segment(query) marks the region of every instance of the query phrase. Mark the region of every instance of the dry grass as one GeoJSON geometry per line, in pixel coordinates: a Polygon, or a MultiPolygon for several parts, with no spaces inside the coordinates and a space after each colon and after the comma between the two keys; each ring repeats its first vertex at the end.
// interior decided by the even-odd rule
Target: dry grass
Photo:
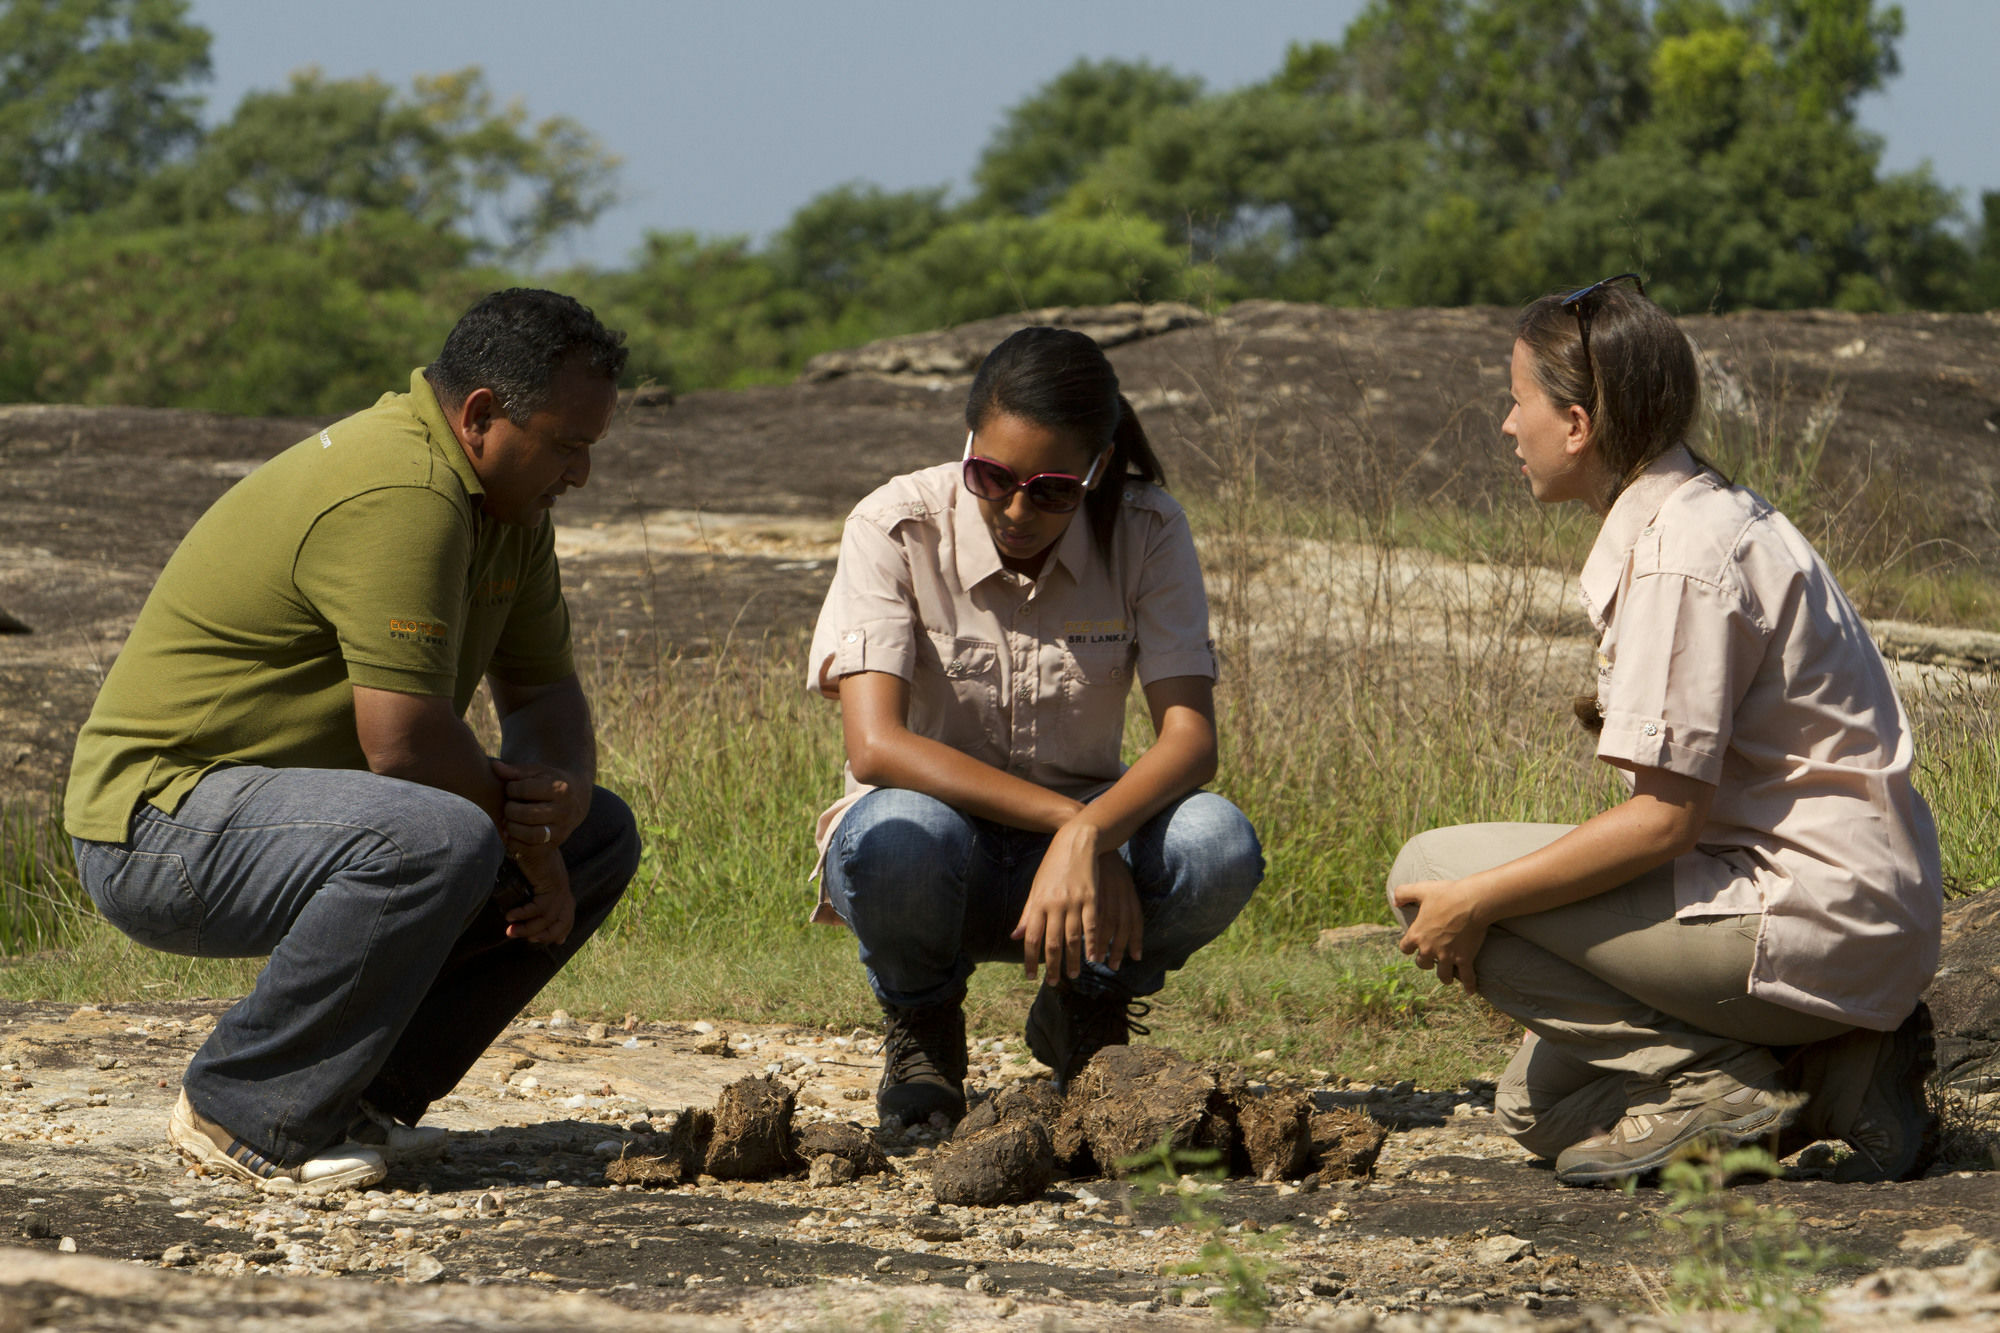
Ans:
{"type": "MultiPolygon", "coordinates": [[[[1190,505],[1203,540],[1224,672],[1218,700],[1225,755],[1217,787],[1253,816],[1271,866],[1263,889],[1233,930],[1174,979],[1150,1019],[1157,1037],[1200,1057],[1251,1060],[1264,1050],[1289,1067],[1448,1084],[1501,1063],[1508,1026],[1414,970],[1384,945],[1316,955],[1309,946],[1321,927],[1388,920],[1380,885],[1402,840],[1425,827],[1478,820],[1581,820],[1621,791],[1568,714],[1590,658],[1569,587],[1590,526],[1533,507],[1496,463],[1496,502],[1477,514],[1428,504],[1381,460],[1414,453],[1383,448],[1362,420],[1327,420],[1272,439],[1250,403],[1214,401],[1201,440],[1225,482],[1190,505]],[[1261,485],[1283,455],[1286,475],[1324,478],[1317,490],[1261,485]]],[[[836,712],[798,687],[800,638],[734,645],[710,659],[599,660],[591,669],[608,783],[630,799],[645,832],[647,855],[622,912],[542,1001],[579,1013],[872,1027],[878,1019],[846,932],[809,927],[812,816],[837,793],[841,743],[836,712]]],[[[0,879],[16,962],[0,971],[0,996],[78,1001],[243,993],[256,964],[171,959],[129,946],[80,905],[66,850],[46,820],[17,811],[0,819],[0,879]]],[[[1948,875],[1961,891],[2000,883],[2000,737],[1990,687],[1944,672],[1911,695],[1926,792],[1940,820],[1948,875]]],[[[1862,512],[1852,490],[1823,484],[1812,448],[1768,424],[1748,436],[1751,467],[1797,504],[1803,529],[1826,533],[1862,512]]],[[[991,965],[974,978],[970,1020],[986,1036],[1017,1032],[1030,995],[1017,970],[991,965]]],[[[1853,549],[1866,554],[1896,545],[1886,518],[1873,517],[1853,549]]],[[[1127,736],[1135,748],[1148,739],[1136,705],[1127,736]]]]}

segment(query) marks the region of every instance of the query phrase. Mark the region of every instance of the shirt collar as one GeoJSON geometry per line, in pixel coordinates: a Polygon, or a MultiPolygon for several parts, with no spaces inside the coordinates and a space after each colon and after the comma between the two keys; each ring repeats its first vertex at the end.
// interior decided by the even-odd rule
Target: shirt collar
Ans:
{"type": "Polygon", "coordinates": [[[467,494],[475,500],[483,497],[483,486],[470,460],[452,428],[431,384],[421,367],[412,372],[408,407],[426,428],[433,450],[441,456],[461,481],[467,494]]]}
{"type": "Polygon", "coordinates": [[[1604,521],[1579,577],[1584,607],[1600,634],[1606,627],[1627,559],[1644,530],[1653,522],[1668,497],[1702,470],[1685,445],[1676,445],[1653,461],[1621,491],[1604,521]]]}
{"type": "Polygon", "coordinates": [[[955,477],[952,485],[954,497],[952,502],[957,566],[961,588],[970,590],[986,579],[1002,571],[1004,567],[978,507],[977,501],[955,477]]]}
{"type": "MultiPolygon", "coordinates": [[[[957,545],[956,560],[961,587],[969,590],[985,579],[1002,572],[1005,568],[978,506],[978,502],[962,484],[954,480],[953,516],[957,545]]],[[[1090,544],[1093,540],[1087,510],[1081,506],[1050,554],[1050,560],[1066,569],[1073,581],[1080,584],[1090,558],[1090,544]]],[[[1049,562],[1044,562],[1043,575],[1048,572],[1049,562]]]]}

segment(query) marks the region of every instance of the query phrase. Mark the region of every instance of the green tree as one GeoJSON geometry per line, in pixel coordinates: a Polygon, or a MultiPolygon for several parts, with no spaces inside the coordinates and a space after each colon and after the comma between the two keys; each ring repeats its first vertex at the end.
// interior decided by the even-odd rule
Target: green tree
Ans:
{"type": "Polygon", "coordinates": [[[197,142],[202,99],[190,87],[209,75],[209,34],[187,21],[185,0],[0,0],[0,241],[33,238],[62,220],[120,204],[163,163],[197,142]]]}
{"type": "Polygon", "coordinates": [[[884,267],[924,244],[950,219],[943,187],[889,193],[874,185],[848,184],[825,192],[801,206],[774,240],[770,255],[784,277],[831,312],[864,295],[878,280],[884,267]]]}
{"type": "Polygon", "coordinates": [[[1275,83],[1282,91],[1351,98],[1375,107],[1389,118],[1392,132],[1425,140],[1447,163],[1478,172],[1493,170],[1566,179],[1616,145],[1648,112],[1646,69],[1651,34],[1642,0],[1373,0],[1334,46],[1293,47],[1275,83]]]}
{"type": "Polygon", "coordinates": [[[1967,298],[1968,308],[1988,310],[2000,309],[2000,191],[1989,191],[1982,194],[1981,224],[1973,239],[1973,262],[1970,267],[1967,298]]]}
{"type": "Polygon", "coordinates": [[[955,222],[884,272],[873,297],[887,327],[898,332],[945,326],[1020,310],[1051,306],[1169,299],[1182,295],[1188,278],[1185,260],[1156,224],[1141,218],[1000,217],[955,222]]]}
{"type": "Polygon", "coordinates": [[[406,382],[410,368],[427,360],[458,315],[479,293],[505,283],[502,275],[465,267],[463,245],[411,219],[376,212],[317,236],[273,240],[259,221],[241,218],[133,232],[79,229],[26,251],[0,270],[0,326],[7,328],[8,359],[0,365],[0,399],[184,407],[268,415],[337,414],[356,410],[406,382]]]}
{"type": "Polygon", "coordinates": [[[1200,94],[1201,80],[1142,62],[1079,60],[1008,111],[973,173],[979,209],[1034,216],[1050,208],[1103,153],[1130,140],[1136,131],[1161,112],[1193,103],[1200,94]]]}
{"type": "Polygon", "coordinates": [[[531,259],[566,230],[586,225],[615,200],[616,159],[583,127],[562,116],[531,123],[519,102],[498,106],[480,70],[472,68],[437,76],[419,76],[407,96],[373,78],[328,81],[316,69],[294,73],[287,90],[247,94],[228,123],[212,131],[190,160],[160,174],[148,189],[149,211],[199,221],[239,215],[265,219],[273,235],[322,233],[371,212],[392,211],[471,241],[476,249],[512,260],[531,259]]]}

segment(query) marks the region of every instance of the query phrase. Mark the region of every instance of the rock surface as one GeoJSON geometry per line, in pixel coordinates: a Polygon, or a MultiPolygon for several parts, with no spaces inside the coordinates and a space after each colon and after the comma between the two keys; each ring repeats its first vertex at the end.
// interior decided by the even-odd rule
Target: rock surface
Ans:
{"type": "Polygon", "coordinates": [[[1969,1094],[1992,1094],[2000,1090],[2000,891],[1990,891],[1947,904],[1939,970],[1927,997],[1937,1029],[1937,1050],[1940,1078],[1949,1085],[1969,1094]]]}
{"type": "MultiPolygon", "coordinates": [[[[797,384],[724,392],[627,395],[610,436],[595,448],[592,484],[567,496],[555,514],[567,596],[582,647],[605,653],[657,648],[699,657],[721,643],[809,626],[828,585],[844,513],[889,475],[957,457],[964,386],[980,354],[1029,318],[1066,321],[1101,337],[1176,487],[1193,494],[1214,481],[1219,458],[1254,467],[1274,487],[1323,482],[1332,458],[1346,481],[1392,476],[1411,496],[1480,499],[1518,483],[1498,443],[1513,312],[1497,309],[1378,311],[1246,301],[1211,318],[1183,307],[1118,307],[1023,314],[832,355],[797,384]]],[[[316,418],[247,419],[158,409],[0,406],[0,605],[36,632],[10,636],[0,664],[0,797],[42,801],[62,781],[77,727],[160,567],[197,516],[237,478],[328,423],[316,418]],[[144,475],[145,487],[106,490],[104,475],[144,475]]],[[[1970,552],[1999,569],[2000,453],[1992,423],[2000,406],[2000,316],[1791,313],[1688,318],[1719,394],[1780,432],[1827,421],[1824,475],[1869,478],[1871,502],[1901,503],[1919,517],[1908,539],[1970,552]]],[[[1883,622],[1876,631],[1899,657],[1992,673],[2000,637],[1883,622]]],[[[1575,614],[1550,626],[1580,637],[1575,614]]]]}

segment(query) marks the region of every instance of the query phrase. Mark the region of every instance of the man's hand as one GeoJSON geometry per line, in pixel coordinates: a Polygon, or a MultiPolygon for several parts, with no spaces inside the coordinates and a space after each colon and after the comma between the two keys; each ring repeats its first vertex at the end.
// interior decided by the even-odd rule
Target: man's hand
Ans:
{"type": "Polygon", "coordinates": [[[1464,881],[1421,881],[1398,886],[1393,895],[1397,907],[1414,905],[1418,912],[1398,944],[1404,954],[1413,955],[1419,968],[1435,969],[1440,982],[1458,982],[1469,995],[1477,988],[1474,961],[1482,945],[1487,926],[1475,917],[1475,899],[1462,888],[1464,881]]]}
{"type": "Polygon", "coordinates": [[[492,775],[504,785],[503,836],[510,851],[528,852],[541,847],[553,848],[562,846],[588,814],[592,788],[561,769],[545,764],[511,762],[494,758],[491,762],[492,775]]]}
{"type": "Polygon", "coordinates": [[[532,943],[561,944],[568,938],[574,922],[575,904],[570,890],[566,866],[558,849],[551,845],[516,853],[515,860],[533,888],[534,896],[530,902],[506,912],[508,937],[532,943]]]}

